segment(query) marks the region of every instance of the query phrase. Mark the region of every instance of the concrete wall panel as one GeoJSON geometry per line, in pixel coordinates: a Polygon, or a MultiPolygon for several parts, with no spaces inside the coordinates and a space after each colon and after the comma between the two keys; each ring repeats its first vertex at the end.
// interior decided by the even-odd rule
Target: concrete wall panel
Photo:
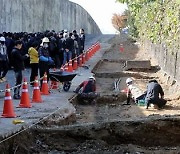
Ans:
{"type": "Polygon", "coordinates": [[[147,40],[141,43],[144,43],[144,48],[152,57],[156,59],[160,67],[172,77],[175,78],[179,83],[180,81],[180,62],[179,64],[180,58],[180,52],[176,50],[179,50],[175,48],[174,48],[169,51],[167,46],[164,45],[166,44],[162,44],[160,45],[154,44],[147,40]],[[172,52],[173,51],[175,52],[172,52]]]}
{"type": "Polygon", "coordinates": [[[86,11],[80,6],[67,0],[0,0],[0,32],[6,31],[6,32],[10,31],[11,32],[20,32],[22,31],[33,32],[49,30],[54,30],[58,31],[64,29],[70,30],[70,31],[75,29],[78,30],[81,28],[85,29],[86,33],[91,34],[100,34],[101,32],[99,28],[87,11],[86,11]]]}

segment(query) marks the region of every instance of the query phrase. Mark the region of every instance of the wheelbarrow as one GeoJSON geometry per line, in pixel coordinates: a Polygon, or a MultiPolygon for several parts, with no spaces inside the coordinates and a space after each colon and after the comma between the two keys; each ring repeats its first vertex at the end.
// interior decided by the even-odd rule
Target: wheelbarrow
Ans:
{"type": "Polygon", "coordinates": [[[54,82],[62,83],[63,85],[63,90],[67,92],[67,90],[68,92],[71,86],[71,82],[72,80],[77,74],[69,72],[63,71],[51,71],[53,72],[49,72],[49,77],[51,81],[56,81],[54,82]]]}

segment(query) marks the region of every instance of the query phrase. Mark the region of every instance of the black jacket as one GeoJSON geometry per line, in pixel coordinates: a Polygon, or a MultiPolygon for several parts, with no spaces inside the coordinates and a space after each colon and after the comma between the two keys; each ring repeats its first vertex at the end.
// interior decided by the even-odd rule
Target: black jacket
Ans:
{"type": "Polygon", "coordinates": [[[73,51],[74,49],[74,40],[73,39],[69,37],[69,38],[66,39],[66,48],[64,49],[69,49],[69,51],[73,51]]]}
{"type": "Polygon", "coordinates": [[[147,91],[146,98],[144,99],[149,100],[158,100],[159,98],[159,94],[162,96],[160,97],[164,96],[164,92],[161,86],[159,86],[161,85],[156,82],[149,82],[147,87],[147,91]]]}
{"type": "Polygon", "coordinates": [[[28,57],[26,56],[21,54],[21,50],[17,49],[18,48],[13,48],[11,55],[14,69],[14,71],[19,71],[24,70],[24,60],[28,57]]]}
{"type": "Polygon", "coordinates": [[[83,50],[84,50],[85,42],[85,34],[81,34],[79,35],[80,41],[80,45],[81,45],[80,49],[83,50]]]}

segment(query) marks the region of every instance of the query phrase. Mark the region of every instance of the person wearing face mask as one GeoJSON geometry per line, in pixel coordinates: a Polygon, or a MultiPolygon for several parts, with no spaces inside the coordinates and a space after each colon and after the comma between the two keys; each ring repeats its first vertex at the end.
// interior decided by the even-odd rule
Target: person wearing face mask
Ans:
{"type": "MultiPolygon", "coordinates": [[[[39,67],[40,77],[41,79],[44,75],[46,71],[47,76],[47,80],[49,80],[49,65],[52,65],[54,62],[50,56],[49,55],[49,47],[48,49],[49,45],[49,39],[46,37],[45,36],[42,40],[42,42],[41,46],[38,51],[39,57],[39,67]]],[[[41,87],[42,85],[42,79],[41,81],[41,87]]]]}
{"type": "Polygon", "coordinates": [[[2,37],[0,37],[0,82],[2,82],[6,81],[5,77],[8,71],[8,59],[7,48],[5,44],[5,39],[2,35],[2,37]],[[2,71],[2,75],[1,73],[2,71]]]}

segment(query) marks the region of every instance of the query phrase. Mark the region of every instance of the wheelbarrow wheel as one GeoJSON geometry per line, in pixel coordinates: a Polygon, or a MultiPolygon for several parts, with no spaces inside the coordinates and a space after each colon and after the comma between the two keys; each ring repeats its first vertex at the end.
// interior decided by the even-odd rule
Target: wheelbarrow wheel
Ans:
{"type": "Polygon", "coordinates": [[[63,90],[67,92],[67,90],[68,92],[71,86],[71,82],[65,82],[64,81],[63,90]]]}

